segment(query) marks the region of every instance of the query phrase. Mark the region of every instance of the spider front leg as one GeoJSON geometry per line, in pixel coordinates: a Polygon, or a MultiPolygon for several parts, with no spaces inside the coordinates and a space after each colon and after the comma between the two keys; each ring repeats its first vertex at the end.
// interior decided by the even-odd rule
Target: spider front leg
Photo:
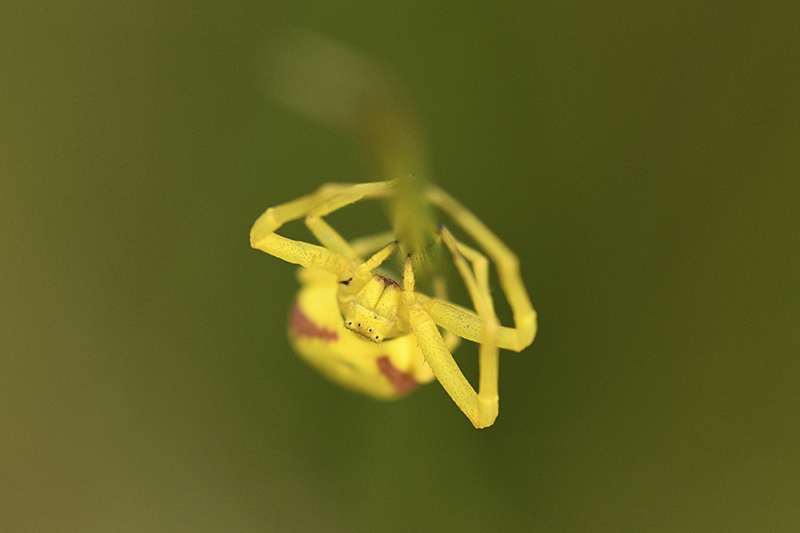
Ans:
{"type": "Polygon", "coordinates": [[[352,257],[346,257],[351,253],[346,246],[342,246],[343,239],[336,234],[332,235],[325,231],[331,228],[319,218],[345,206],[366,198],[382,198],[392,193],[393,182],[377,182],[351,185],[343,184],[330,184],[322,186],[316,192],[268,209],[255,222],[250,233],[251,246],[291,263],[298,264],[308,269],[323,270],[339,275],[347,268],[352,257]],[[309,227],[328,248],[286,238],[274,232],[287,223],[304,217],[310,217],[309,227]]]}
{"type": "MultiPolygon", "coordinates": [[[[489,282],[489,263],[486,257],[469,247],[458,242],[443,225],[439,230],[443,241],[451,252],[455,265],[463,280],[477,312],[480,325],[481,337],[479,351],[479,378],[478,407],[485,419],[491,418],[490,425],[497,416],[499,399],[498,395],[499,363],[498,335],[501,329],[498,318],[495,312],[489,282]],[[464,257],[468,257],[473,266],[472,271],[464,257]]],[[[461,312],[461,316],[457,317],[456,322],[470,321],[472,314],[461,312]]],[[[446,329],[452,320],[442,324],[446,329]]]]}
{"type": "MultiPolygon", "coordinates": [[[[498,343],[502,348],[520,352],[532,343],[537,330],[537,316],[521,278],[518,258],[483,222],[444,190],[434,185],[428,185],[425,194],[427,199],[451,217],[478,245],[495,263],[500,284],[513,313],[514,328],[500,327],[498,335],[498,343]]],[[[476,340],[466,336],[471,340],[476,340]]]]}
{"type": "MultiPolygon", "coordinates": [[[[415,277],[410,256],[404,263],[404,304],[408,312],[409,324],[417,339],[418,344],[434,374],[448,394],[476,428],[484,428],[492,425],[497,416],[498,409],[497,390],[497,347],[490,342],[481,347],[481,363],[480,393],[476,393],[474,389],[462,373],[441,335],[436,324],[431,317],[417,300],[415,290],[415,277]]],[[[491,323],[491,319],[483,321],[485,325],[491,323]]]]}

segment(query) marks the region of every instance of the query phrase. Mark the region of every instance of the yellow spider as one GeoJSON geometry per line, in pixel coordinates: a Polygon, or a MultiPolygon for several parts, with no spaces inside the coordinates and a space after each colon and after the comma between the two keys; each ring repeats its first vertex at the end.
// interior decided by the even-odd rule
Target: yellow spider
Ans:
{"type": "Polygon", "coordinates": [[[443,289],[437,289],[435,298],[416,292],[415,255],[405,253],[401,284],[375,272],[397,249],[403,249],[405,234],[396,229],[394,234],[375,235],[348,244],[322,217],[352,203],[367,199],[383,199],[396,202],[404,193],[403,181],[394,180],[361,184],[328,184],[311,194],[266,210],[256,221],[250,232],[251,246],[286,261],[303,266],[298,275],[302,285],[290,315],[289,335],[296,351],[325,376],[345,387],[380,399],[400,398],[418,385],[436,378],[476,428],[492,426],[498,414],[498,383],[499,347],[518,352],[532,344],[536,331],[536,315],[521,279],[516,255],[475,216],[446,192],[432,184],[420,186],[420,200],[440,209],[476,243],[483,253],[457,241],[445,227],[439,226],[438,235],[446,245],[471,297],[475,312],[445,300],[443,289]],[[461,338],[479,343],[479,387],[477,393],[464,376],[451,354],[461,338]],[[502,327],[496,315],[489,285],[489,257],[496,265],[499,281],[513,313],[514,327],[502,327]],[[302,218],[321,246],[286,238],[274,232],[285,224],[302,218]]]}

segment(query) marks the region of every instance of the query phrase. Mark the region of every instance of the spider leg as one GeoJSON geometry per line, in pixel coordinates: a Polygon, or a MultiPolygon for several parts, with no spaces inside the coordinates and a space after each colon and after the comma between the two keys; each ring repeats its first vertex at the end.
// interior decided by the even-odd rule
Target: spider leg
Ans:
{"type": "Polygon", "coordinates": [[[415,280],[411,258],[407,257],[404,266],[404,303],[409,315],[409,323],[417,339],[418,344],[430,368],[445,390],[456,404],[477,428],[477,395],[472,387],[463,374],[449,351],[436,325],[428,313],[418,304],[414,290],[415,286],[415,280]]]}
{"type": "MultiPolygon", "coordinates": [[[[430,298],[422,294],[417,294],[417,299],[423,307],[440,327],[444,328],[447,334],[454,334],[457,338],[469,340],[481,344],[484,340],[482,319],[473,311],[450,302],[438,294],[436,298],[430,298]]],[[[489,303],[493,306],[488,277],[488,259],[478,251],[456,240],[448,230],[442,228],[457,245],[459,251],[473,263],[473,268],[481,291],[487,295],[489,303]]],[[[499,348],[504,349],[514,350],[518,343],[516,329],[499,325],[496,342],[499,348]]]]}
{"type": "Polygon", "coordinates": [[[343,240],[334,230],[335,237],[326,232],[326,226],[332,230],[327,224],[313,221],[343,207],[363,199],[384,198],[391,195],[394,185],[392,181],[358,184],[326,184],[313,193],[268,209],[255,222],[250,233],[251,246],[291,263],[298,264],[308,269],[325,270],[338,275],[348,268],[350,251],[340,245],[343,240]],[[288,222],[299,219],[309,215],[312,219],[310,228],[322,235],[320,242],[331,245],[332,249],[286,238],[274,232],[288,222]]]}
{"type": "MultiPolygon", "coordinates": [[[[491,426],[497,415],[496,371],[494,388],[488,386],[480,388],[483,394],[479,395],[465,377],[450,352],[436,324],[431,317],[417,300],[415,290],[415,279],[412,261],[408,256],[404,265],[404,303],[409,315],[409,323],[417,339],[418,344],[435,376],[452,399],[477,429],[491,426]]],[[[481,355],[481,385],[484,385],[484,361],[488,362],[487,369],[490,378],[492,362],[490,357],[491,345],[488,352],[481,355]]],[[[490,319],[483,322],[490,323],[490,319]]]]}
{"type": "Polygon", "coordinates": [[[394,232],[390,231],[386,231],[378,234],[354,239],[350,244],[352,248],[358,256],[364,256],[373,253],[386,245],[386,243],[390,242],[396,239],[394,232]]]}
{"type": "Polygon", "coordinates": [[[358,254],[342,236],[321,217],[313,215],[308,215],[305,219],[305,224],[320,243],[326,248],[343,256],[349,260],[354,261],[359,259],[358,254]]]}
{"type": "MultiPolygon", "coordinates": [[[[533,308],[519,272],[519,261],[516,255],[477,217],[442,189],[434,185],[429,185],[425,193],[428,200],[447,214],[468,234],[493,261],[497,267],[500,284],[512,310],[515,328],[501,328],[499,335],[499,343],[501,347],[519,352],[531,344],[536,333],[536,313],[533,308]]],[[[474,340],[468,336],[463,337],[474,340]]],[[[477,342],[483,342],[482,338],[477,342]]]]}
{"type": "MultiPolygon", "coordinates": [[[[434,288],[434,293],[438,301],[444,301],[448,300],[446,281],[443,275],[436,275],[433,280],[434,288]]],[[[450,331],[444,328],[443,338],[449,351],[452,352],[457,349],[461,342],[461,338],[450,331]]]]}
{"type": "Polygon", "coordinates": [[[498,415],[498,392],[499,358],[498,340],[499,322],[494,309],[489,284],[488,260],[485,256],[466,246],[459,244],[446,228],[441,227],[440,232],[443,241],[451,252],[456,267],[464,281],[481,321],[481,340],[479,348],[479,363],[478,414],[481,421],[490,426],[498,415]],[[470,269],[465,256],[472,262],[474,269],[470,269]]]}

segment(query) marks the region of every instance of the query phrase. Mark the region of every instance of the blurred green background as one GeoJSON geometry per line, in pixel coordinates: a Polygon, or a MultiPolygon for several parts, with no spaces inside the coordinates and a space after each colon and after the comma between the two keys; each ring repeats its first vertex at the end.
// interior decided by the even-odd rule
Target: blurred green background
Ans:
{"type": "MultiPolygon", "coordinates": [[[[52,4],[11,2],[0,7],[0,467],[0,521],[5,531],[800,531],[800,211],[800,4],[795,2],[704,4],[517,2],[495,6],[485,2],[224,2],[111,3],[94,1],[52,4]],[[518,252],[541,327],[533,346],[521,354],[504,353],[501,366],[501,412],[495,427],[477,432],[436,383],[396,403],[377,403],[331,386],[294,356],[286,340],[286,314],[295,289],[294,267],[248,247],[248,228],[265,208],[311,191],[324,182],[371,180],[355,139],[292,114],[270,102],[261,86],[263,46],[284,25],[302,26],[350,45],[385,63],[407,83],[427,124],[436,181],[473,210],[518,252]]],[[[367,232],[374,210],[339,214],[332,221],[350,237],[367,232]]],[[[464,345],[457,358],[474,379],[476,348],[464,345]]],[[[301,224],[286,234],[309,238],[301,224]]]]}

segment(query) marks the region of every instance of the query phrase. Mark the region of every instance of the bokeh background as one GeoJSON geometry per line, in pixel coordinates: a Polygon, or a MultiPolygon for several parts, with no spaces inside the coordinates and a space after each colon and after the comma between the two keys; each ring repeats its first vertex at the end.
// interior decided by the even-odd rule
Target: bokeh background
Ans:
{"type": "MultiPolygon", "coordinates": [[[[3,531],[800,531],[800,104],[800,3],[788,1],[762,3],[488,2],[110,2],[4,3],[0,10],[0,519],[3,531]],[[324,182],[372,180],[355,139],[277,107],[263,91],[263,48],[278,28],[305,27],[359,49],[392,69],[413,94],[428,129],[435,180],[480,216],[516,250],[541,324],[536,342],[524,353],[502,355],[501,413],[495,427],[476,432],[436,383],[398,403],[373,402],[330,385],[293,355],[286,339],[286,313],[296,287],[293,267],[248,247],[248,228],[265,208],[311,191],[324,182]]],[[[374,205],[331,217],[348,237],[385,223],[374,205]]],[[[464,345],[457,358],[474,379],[476,348],[464,345]]],[[[287,228],[288,235],[309,238],[301,224],[287,228]]]]}

